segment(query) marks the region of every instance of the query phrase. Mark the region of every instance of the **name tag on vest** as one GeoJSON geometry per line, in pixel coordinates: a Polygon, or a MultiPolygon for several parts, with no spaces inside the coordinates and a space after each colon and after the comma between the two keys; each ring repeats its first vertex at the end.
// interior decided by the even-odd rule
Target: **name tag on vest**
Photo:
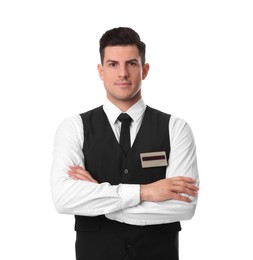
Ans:
{"type": "Polygon", "coordinates": [[[166,166],[168,165],[168,161],[167,160],[165,151],[159,151],[159,152],[141,153],[140,156],[141,160],[142,168],[146,168],[157,167],[166,166]]]}

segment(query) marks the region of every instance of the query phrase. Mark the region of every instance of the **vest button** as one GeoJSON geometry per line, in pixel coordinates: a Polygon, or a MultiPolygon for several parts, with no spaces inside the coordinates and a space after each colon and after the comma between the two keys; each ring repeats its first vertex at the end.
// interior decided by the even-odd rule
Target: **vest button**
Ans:
{"type": "Polygon", "coordinates": [[[126,174],[128,174],[128,169],[125,169],[124,172],[126,174]]]}

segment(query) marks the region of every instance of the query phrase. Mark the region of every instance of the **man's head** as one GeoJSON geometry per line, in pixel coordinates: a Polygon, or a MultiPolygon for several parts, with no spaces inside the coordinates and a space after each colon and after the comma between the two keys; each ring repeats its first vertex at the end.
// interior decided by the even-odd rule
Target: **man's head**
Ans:
{"type": "Polygon", "coordinates": [[[104,84],[108,99],[114,104],[119,107],[122,111],[126,110],[138,101],[141,97],[141,88],[142,82],[147,76],[149,69],[149,64],[145,63],[145,44],[140,39],[139,35],[132,29],[123,27],[119,27],[108,31],[104,34],[100,40],[100,46],[101,64],[98,64],[98,69],[99,75],[104,84]]]}
{"type": "Polygon", "coordinates": [[[136,33],[133,29],[126,27],[119,27],[107,31],[104,33],[100,40],[100,44],[99,53],[100,51],[101,64],[105,63],[104,62],[104,53],[105,47],[110,46],[120,46],[135,45],[138,49],[141,60],[142,65],[146,64],[145,63],[145,59],[146,45],[141,41],[140,37],[137,32],[136,33]]]}

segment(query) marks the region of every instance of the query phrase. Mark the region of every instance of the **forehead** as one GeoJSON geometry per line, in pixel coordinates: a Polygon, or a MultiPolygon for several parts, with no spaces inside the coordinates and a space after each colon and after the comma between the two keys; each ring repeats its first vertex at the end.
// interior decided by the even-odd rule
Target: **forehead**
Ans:
{"type": "Polygon", "coordinates": [[[140,57],[138,49],[136,45],[129,45],[123,46],[119,45],[121,46],[109,46],[105,47],[104,52],[104,61],[111,60],[118,61],[123,60],[140,59],[140,57]]]}

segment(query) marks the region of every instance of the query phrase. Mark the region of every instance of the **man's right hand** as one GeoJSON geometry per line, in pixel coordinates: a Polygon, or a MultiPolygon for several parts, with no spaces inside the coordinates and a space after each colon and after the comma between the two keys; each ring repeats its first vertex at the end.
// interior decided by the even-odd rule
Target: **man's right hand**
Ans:
{"type": "MultiPolygon", "coordinates": [[[[197,196],[199,188],[195,184],[196,181],[194,179],[187,177],[182,177],[178,177],[168,178],[157,181],[149,184],[141,185],[141,201],[148,201],[157,202],[169,200],[173,199],[182,201],[187,202],[192,202],[189,198],[181,194],[193,196],[197,196]]],[[[97,182],[91,175],[88,171],[79,166],[70,166],[70,171],[68,172],[71,178],[76,180],[80,180],[92,182],[97,183],[97,182]]]]}
{"type": "Polygon", "coordinates": [[[148,201],[157,202],[169,200],[173,200],[171,199],[187,202],[191,202],[191,200],[187,197],[180,194],[184,194],[192,196],[197,196],[199,188],[195,185],[196,181],[194,179],[187,177],[183,177],[179,176],[179,177],[168,178],[157,181],[149,184],[141,185],[141,201],[148,201]]]}

